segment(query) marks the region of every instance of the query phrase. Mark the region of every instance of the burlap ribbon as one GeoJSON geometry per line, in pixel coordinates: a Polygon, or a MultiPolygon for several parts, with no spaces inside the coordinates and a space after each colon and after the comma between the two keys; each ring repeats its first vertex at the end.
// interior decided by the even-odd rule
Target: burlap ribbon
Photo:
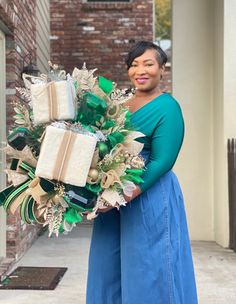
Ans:
{"type": "MultiPolygon", "coordinates": [[[[1,149],[4,152],[11,158],[14,159],[19,159],[20,161],[18,165],[17,164],[18,168],[22,162],[22,161],[25,162],[33,167],[36,167],[37,161],[37,160],[33,154],[29,146],[25,146],[23,150],[20,151],[15,149],[8,145],[5,148],[1,149]]],[[[19,173],[18,169],[17,172],[19,173]]]]}
{"type": "Polygon", "coordinates": [[[57,97],[55,83],[54,81],[50,82],[46,85],[47,92],[48,94],[48,100],[49,112],[49,116],[50,120],[56,120],[58,117],[58,110],[57,97]]]}
{"type": "Polygon", "coordinates": [[[76,133],[75,133],[71,131],[65,131],[63,137],[59,150],[60,151],[57,155],[52,175],[54,176],[52,178],[59,181],[59,180],[63,181],[64,180],[68,164],[71,154],[76,138],[76,133]]]}
{"type": "Polygon", "coordinates": [[[46,84],[45,85],[41,91],[34,97],[39,97],[43,92],[46,88],[47,91],[48,101],[49,114],[49,118],[50,120],[54,120],[58,119],[58,109],[57,96],[55,82],[53,81],[46,84]]]}

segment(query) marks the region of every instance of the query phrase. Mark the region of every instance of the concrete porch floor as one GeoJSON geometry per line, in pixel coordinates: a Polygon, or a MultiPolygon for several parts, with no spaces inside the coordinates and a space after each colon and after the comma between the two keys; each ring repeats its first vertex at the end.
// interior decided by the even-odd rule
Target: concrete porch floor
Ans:
{"type": "MultiPolygon", "coordinates": [[[[75,229],[67,236],[61,236],[58,238],[48,239],[46,233],[38,238],[38,239],[22,259],[14,266],[48,266],[69,267],[61,281],[54,291],[3,290],[0,290],[0,303],[3,304],[67,304],[85,304],[85,294],[86,282],[87,262],[91,231],[91,226],[83,225],[75,229]]],[[[236,253],[230,250],[224,249],[213,242],[199,242],[193,241],[192,245],[199,299],[199,304],[230,304],[236,303],[236,253]]]]}

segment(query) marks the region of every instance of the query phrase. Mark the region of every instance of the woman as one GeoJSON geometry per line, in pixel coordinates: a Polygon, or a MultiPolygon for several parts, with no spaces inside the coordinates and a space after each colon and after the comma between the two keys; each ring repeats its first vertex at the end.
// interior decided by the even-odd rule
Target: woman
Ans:
{"type": "Polygon", "coordinates": [[[180,107],[176,100],[168,94],[162,93],[159,87],[160,80],[163,74],[167,57],[163,50],[151,42],[140,41],[129,52],[126,61],[129,77],[135,88],[135,92],[132,98],[128,101],[127,105],[132,113],[132,121],[135,127],[146,135],[143,139],[144,147],[142,154],[146,161],[146,169],[143,175],[144,183],[136,187],[131,198],[126,197],[128,204],[119,210],[108,208],[102,211],[95,220],[90,251],[87,290],[87,304],[197,304],[197,298],[192,258],[182,194],[177,178],[171,170],[175,162],[182,144],[184,133],[184,125],[180,107]]]}

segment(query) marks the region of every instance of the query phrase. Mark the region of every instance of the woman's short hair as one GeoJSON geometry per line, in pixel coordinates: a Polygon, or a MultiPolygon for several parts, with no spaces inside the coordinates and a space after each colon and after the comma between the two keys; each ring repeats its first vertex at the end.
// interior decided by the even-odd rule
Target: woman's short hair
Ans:
{"type": "Polygon", "coordinates": [[[140,56],[147,50],[152,49],[156,50],[157,54],[157,61],[161,67],[162,66],[165,65],[168,59],[166,54],[159,46],[152,42],[148,41],[139,41],[131,48],[126,57],[125,62],[127,66],[127,68],[128,70],[131,66],[134,59],[140,56]]]}

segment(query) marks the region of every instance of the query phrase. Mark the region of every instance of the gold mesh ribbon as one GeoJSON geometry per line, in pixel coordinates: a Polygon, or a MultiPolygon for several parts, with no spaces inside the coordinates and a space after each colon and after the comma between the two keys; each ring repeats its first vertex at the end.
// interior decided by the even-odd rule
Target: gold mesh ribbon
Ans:
{"type": "Polygon", "coordinates": [[[121,180],[120,182],[120,178],[115,170],[112,169],[107,172],[105,172],[102,178],[101,185],[102,188],[105,189],[109,188],[111,186],[115,184],[113,183],[117,183],[121,185],[122,185],[121,180]]]}
{"type": "Polygon", "coordinates": [[[68,164],[71,154],[76,138],[76,133],[75,133],[71,131],[65,131],[61,144],[59,148],[59,152],[56,159],[53,172],[53,179],[60,181],[64,181],[65,176],[68,164]]]}

